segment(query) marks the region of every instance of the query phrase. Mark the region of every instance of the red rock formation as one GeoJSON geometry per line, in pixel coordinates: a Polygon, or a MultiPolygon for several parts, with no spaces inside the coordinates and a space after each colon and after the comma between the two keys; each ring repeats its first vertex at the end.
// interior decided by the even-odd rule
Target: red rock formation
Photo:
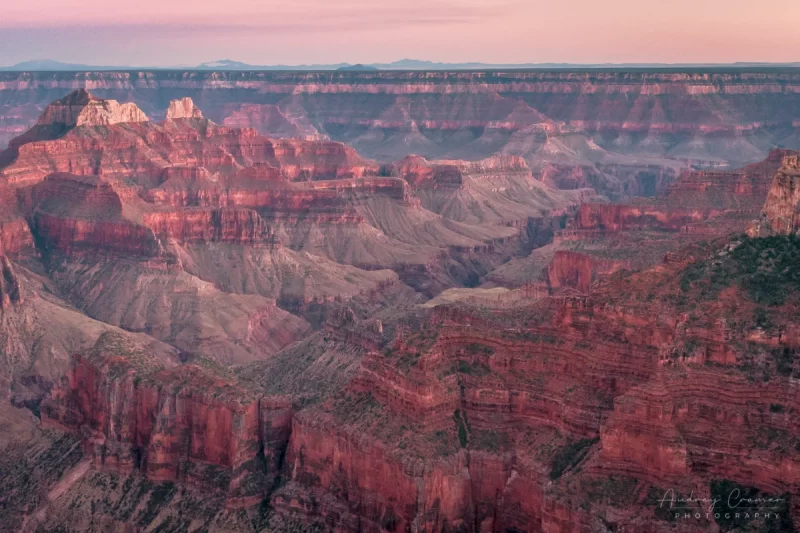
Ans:
{"type": "Polygon", "coordinates": [[[122,123],[133,122],[144,122],[149,121],[145,114],[133,103],[120,104],[114,100],[104,100],[96,98],[84,89],[73,92],[49,105],[37,122],[37,126],[46,126],[57,125],[69,128],[81,126],[105,126],[122,123]]]}
{"type": "Polygon", "coordinates": [[[166,120],[187,119],[200,119],[204,118],[201,111],[195,106],[191,98],[185,97],[181,99],[170,101],[166,116],[166,120]]]}
{"type": "Polygon", "coordinates": [[[764,161],[743,167],[737,170],[715,171],[699,171],[684,173],[665,193],[662,202],[674,207],[709,209],[710,208],[729,210],[750,210],[760,208],[770,186],[770,182],[787,155],[791,155],[792,151],[773,149],[764,161]]]}
{"type": "Polygon", "coordinates": [[[239,244],[247,246],[280,246],[276,242],[271,229],[256,212],[248,209],[236,208],[210,209],[196,208],[166,212],[162,211],[146,213],[142,218],[143,225],[151,229],[160,240],[174,240],[180,243],[206,242],[223,242],[239,244]]]}
{"type": "MultiPolygon", "coordinates": [[[[592,487],[611,479],[634,479],[635,487],[706,486],[709,479],[729,479],[771,494],[796,493],[799,462],[791,450],[800,430],[793,415],[800,407],[800,399],[784,377],[753,381],[724,368],[737,365],[737,334],[718,319],[713,328],[686,324],[686,315],[666,310],[658,303],[648,304],[638,296],[678,276],[687,262],[675,260],[631,280],[615,280],[592,298],[552,298],[515,316],[505,311],[493,317],[484,310],[438,307],[412,330],[396,329],[395,342],[382,352],[365,357],[350,390],[378,403],[338,407],[339,400],[297,416],[287,458],[291,481],[272,499],[278,511],[334,521],[345,530],[390,524],[424,523],[428,528],[463,527],[468,531],[515,527],[524,530],[588,532],[596,515],[616,527],[657,528],[644,517],[657,502],[638,501],[635,519],[608,509],[592,487]],[[524,445],[547,432],[550,427],[577,438],[601,437],[599,452],[590,452],[584,467],[570,472],[565,482],[544,480],[540,473],[551,465],[538,463],[524,445]],[[463,421],[462,451],[434,451],[425,439],[446,439],[463,421]],[[480,450],[486,430],[505,453],[480,450]],[[694,349],[681,364],[669,350],[694,349]],[[687,337],[698,347],[685,348],[687,337]],[[408,441],[407,424],[414,428],[408,441]]],[[[697,308],[713,319],[722,312],[697,302],[697,308]]]]}
{"type": "Polygon", "coordinates": [[[467,531],[515,526],[530,530],[561,522],[565,528],[577,526],[565,507],[544,498],[540,476],[526,465],[525,453],[509,456],[474,449],[454,450],[445,453],[426,444],[434,433],[446,445],[455,415],[469,421],[466,438],[478,441],[483,431],[510,436],[529,428],[557,427],[561,430],[589,436],[599,431],[599,420],[588,413],[593,409],[611,409],[611,404],[602,397],[612,391],[626,390],[656,368],[637,350],[653,330],[636,334],[624,323],[636,321],[635,317],[592,316],[599,309],[578,304],[557,318],[557,329],[538,332],[543,337],[559,333],[569,339],[560,347],[555,336],[547,342],[481,321],[477,315],[438,307],[430,318],[431,329],[416,335],[398,333],[398,342],[387,352],[366,357],[352,390],[367,394],[384,407],[374,419],[365,418],[361,425],[348,425],[335,418],[359,416],[334,407],[334,416],[313,409],[296,416],[285,467],[291,482],[276,492],[273,501],[278,511],[334,520],[343,528],[352,531],[357,523],[392,529],[391,524],[423,524],[429,529],[464,527],[467,531]],[[591,338],[615,321],[619,332],[638,347],[611,362],[614,340],[601,349],[605,356],[595,357],[574,344],[578,338],[591,338]],[[558,375],[574,375],[572,368],[584,368],[587,387],[576,393],[559,383],[558,375]],[[385,434],[369,421],[389,419],[389,439],[376,439],[371,432],[385,434]],[[416,351],[422,351],[409,371],[397,366],[416,351]],[[540,385],[525,376],[546,376],[540,385]],[[410,436],[405,428],[408,423],[415,427],[410,436]],[[621,376],[616,382],[601,376],[621,376]],[[313,501],[325,501],[326,505],[314,506],[313,501]],[[373,502],[367,507],[357,505],[364,501],[373,502]],[[469,320],[470,328],[457,326],[469,320]],[[415,452],[403,452],[409,445],[415,452]]]}
{"type": "Polygon", "coordinates": [[[261,493],[273,484],[288,435],[291,412],[290,404],[279,399],[258,398],[241,389],[224,377],[195,365],[187,365],[159,370],[160,364],[147,355],[127,346],[117,337],[105,335],[93,349],[74,358],[72,368],[42,407],[43,424],[78,432],[88,430],[85,440],[96,466],[126,473],[138,469],[152,479],[178,481],[203,487],[227,490],[230,505],[253,505],[261,500],[261,493]]]}
{"type": "Polygon", "coordinates": [[[708,213],[697,210],[675,209],[664,209],[657,205],[645,206],[613,204],[601,204],[587,203],[580,206],[576,219],[575,229],[582,230],[594,230],[606,232],[614,232],[633,229],[658,228],[677,231],[690,222],[702,220],[708,217],[708,213]]]}
{"type": "Polygon", "coordinates": [[[547,275],[548,285],[551,291],[557,292],[561,289],[569,287],[577,290],[583,294],[590,294],[592,284],[599,276],[611,274],[624,266],[623,262],[611,260],[604,260],[579,253],[570,251],[557,251],[548,268],[547,275]]]}
{"type": "Polygon", "coordinates": [[[83,249],[100,249],[150,257],[158,255],[162,247],[150,229],[124,217],[122,199],[111,183],[96,177],[84,177],[65,174],[56,174],[51,176],[32,191],[35,231],[46,247],[68,253],[83,249]]]}
{"type": "Polygon", "coordinates": [[[254,130],[226,128],[197,116],[190,100],[175,101],[166,122],[101,126],[75,125],[53,138],[21,137],[17,147],[6,152],[11,161],[1,172],[18,192],[26,213],[42,231],[44,244],[67,253],[92,248],[144,256],[160,255],[171,241],[180,243],[217,241],[277,245],[280,238],[293,247],[373,270],[389,267],[403,272],[409,268],[452,272],[453,279],[467,279],[459,271],[442,265],[444,254],[472,254],[500,256],[500,248],[512,250],[532,215],[551,218],[576,204],[582,194],[551,192],[535,180],[520,157],[504,156],[470,164],[454,161],[442,164],[469,180],[449,192],[430,190],[421,200],[414,188],[401,178],[381,176],[391,169],[360,158],[354,150],[340,143],[291,139],[274,140],[258,136],[254,130]],[[80,188],[59,174],[99,176],[94,192],[75,192],[80,188]],[[62,194],[76,194],[82,198],[71,211],[41,198],[56,198],[62,194]],[[233,225],[226,229],[215,227],[217,223],[233,225]],[[216,211],[242,208],[257,211],[216,211]],[[44,180],[51,183],[30,187],[44,180]]]}
{"type": "Polygon", "coordinates": [[[462,174],[456,165],[450,164],[431,164],[425,158],[417,156],[408,156],[396,164],[398,173],[414,188],[425,187],[435,188],[438,187],[452,187],[459,188],[462,184],[462,174]]]}
{"type": "Polygon", "coordinates": [[[615,401],[615,408],[601,432],[602,449],[600,467],[645,479],[663,486],[682,482],[694,471],[700,470],[714,476],[760,487],[765,492],[779,494],[788,487],[800,484],[800,462],[795,454],[788,454],[775,447],[780,445],[762,438],[763,434],[797,435],[800,429],[795,418],[776,411],[775,405],[793,410],[800,400],[781,380],[760,384],[749,383],[743,376],[724,376],[716,372],[692,368],[687,376],[679,376],[674,372],[660,374],[659,379],[632,390],[615,401]],[[736,427],[735,431],[721,430],[736,427]]]}
{"type": "Polygon", "coordinates": [[[33,241],[29,226],[22,217],[9,220],[0,220],[0,254],[12,254],[33,248],[33,241]]]}
{"type": "Polygon", "coordinates": [[[763,208],[763,229],[755,229],[754,234],[767,234],[771,233],[789,235],[796,233],[800,227],[800,165],[798,161],[798,154],[784,156],[781,166],[774,177],[763,208]]]}
{"type": "Polygon", "coordinates": [[[273,140],[259,136],[255,130],[226,128],[202,119],[190,98],[172,103],[167,121],[160,125],[149,123],[140,111],[115,102],[97,99],[85,91],[76,91],[56,103],[43,114],[38,125],[27,133],[12,141],[0,160],[3,175],[14,185],[34,184],[51,172],[66,172],[83,175],[114,174],[142,177],[160,175],[167,166],[202,166],[214,171],[232,173],[246,166],[267,162],[279,168],[290,180],[307,180],[358,177],[379,174],[379,165],[364,160],[352,149],[341,143],[327,141],[273,140]],[[125,127],[114,127],[125,122],[125,127]]]}

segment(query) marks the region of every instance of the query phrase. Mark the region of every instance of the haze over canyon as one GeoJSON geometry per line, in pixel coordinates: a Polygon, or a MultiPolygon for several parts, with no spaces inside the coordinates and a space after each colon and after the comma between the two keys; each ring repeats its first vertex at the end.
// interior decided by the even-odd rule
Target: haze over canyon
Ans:
{"type": "Polygon", "coordinates": [[[800,70],[760,67],[731,68],[289,72],[232,70],[0,72],[0,487],[0,531],[440,533],[793,532],[800,522],[800,70]]]}

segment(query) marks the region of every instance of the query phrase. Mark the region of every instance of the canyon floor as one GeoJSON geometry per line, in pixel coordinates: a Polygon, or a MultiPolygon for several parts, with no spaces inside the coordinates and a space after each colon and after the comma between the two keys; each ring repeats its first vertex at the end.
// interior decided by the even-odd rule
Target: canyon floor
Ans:
{"type": "Polygon", "coordinates": [[[621,73],[498,73],[481,83],[444,73],[213,74],[117,73],[0,74],[0,107],[8,144],[0,160],[0,530],[26,532],[468,532],[529,533],[790,532],[800,527],[800,193],[798,74],[737,74],[621,73]]]}

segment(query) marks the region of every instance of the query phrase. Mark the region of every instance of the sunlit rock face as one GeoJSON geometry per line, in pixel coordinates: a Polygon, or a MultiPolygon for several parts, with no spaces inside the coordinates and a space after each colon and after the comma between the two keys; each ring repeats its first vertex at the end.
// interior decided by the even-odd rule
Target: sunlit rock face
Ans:
{"type": "Polygon", "coordinates": [[[763,208],[761,219],[752,225],[748,232],[752,235],[795,235],[800,229],[800,166],[798,153],[794,153],[783,158],[782,164],[775,174],[768,192],[767,198],[763,208]]]}
{"type": "Polygon", "coordinates": [[[171,100],[166,115],[167,120],[184,119],[200,119],[204,118],[201,111],[195,106],[191,98],[186,97],[176,100],[171,100]]]}
{"type": "Polygon", "coordinates": [[[115,100],[105,100],[97,98],[84,89],[72,92],[63,98],[48,105],[36,124],[40,126],[49,125],[62,125],[66,127],[89,126],[104,126],[123,123],[145,122],[149,120],[145,114],[133,103],[121,104],[115,100]]]}

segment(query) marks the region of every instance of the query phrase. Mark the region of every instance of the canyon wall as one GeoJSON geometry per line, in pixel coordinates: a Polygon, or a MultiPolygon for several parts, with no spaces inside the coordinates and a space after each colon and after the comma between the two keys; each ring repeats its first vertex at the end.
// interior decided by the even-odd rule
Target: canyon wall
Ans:
{"type": "Polygon", "coordinates": [[[800,165],[797,153],[784,157],[781,167],[777,172],[769,189],[763,212],[767,229],[777,234],[790,235],[795,234],[800,228],[800,165]]]}
{"type": "Polygon", "coordinates": [[[165,71],[26,73],[0,73],[0,146],[35,123],[36,116],[51,102],[73,89],[86,88],[99,97],[132,102],[153,118],[195,116],[192,110],[167,109],[170,99],[192,97],[207,117],[225,126],[250,127],[272,137],[329,138],[350,144],[369,157],[389,162],[414,153],[430,158],[480,159],[500,153],[525,157],[540,179],[564,189],[590,186],[613,197],[650,196],[667,188],[688,164],[706,167],[735,166],[764,159],[770,146],[800,147],[797,126],[800,122],[800,75],[793,71],[736,69],[727,71],[602,71],[380,72],[171,72],[165,71]]]}
{"type": "Polygon", "coordinates": [[[170,480],[209,489],[224,489],[229,497],[229,505],[254,505],[276,480],[290,427],[292,406],[285,400],[255,396],[240,388],[219,368],[192,365],[168,368],[145,353],[125,344],[124,338],[108,334],[101,337],[91,350],[73,357],[71,368],[42,406],[43,425],[83,433],[83,441],[96,467],[126,474],[139,470],[153,480],[170,480]]]}

